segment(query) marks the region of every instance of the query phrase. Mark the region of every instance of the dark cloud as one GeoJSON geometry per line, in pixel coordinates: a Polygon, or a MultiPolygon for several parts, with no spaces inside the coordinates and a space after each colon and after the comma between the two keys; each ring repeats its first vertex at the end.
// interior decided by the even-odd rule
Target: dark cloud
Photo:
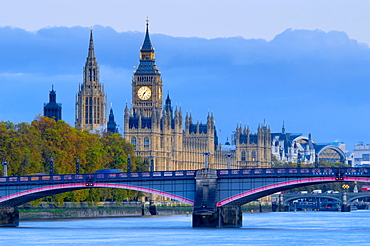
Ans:
{"type": "MultiPolygon", "coordinates": [[[[279,131],[284,120],[288,131],[310,133],[319,142],[339,139],[350,144],[349,148],[358,141],[370,142],[369,109],[370,50],[368,46],[351,39],[345,33],[336,31],[330,32],[288,29],[271,40],[255,39],[247,40],[241,37],[209,39],[172,37],[161,34],[152,34],[151,38],[156,51],[157,64],[162,72],[165,87],[164,92],[169,91],[174,105],[192,113],[195,120],[205,121],[208,110],[215,114],[217,127],[221,129],[221,141],[225,141],[238,123],[249,124],[252,130],[265,120],[274,131],[279,131]]],[[[57,93],[57,100],[63,104],[63,118],[72,125],[74,124],[74,111],[75,95],[82,80],[82,71],[88,48],[89,29],[82,27],[59,27],[45,28],[35,32],[28,32],[21,29],[2,27],[0,31],[0,86],[2,93],[0,100],[0,120],[9,120],[14,122],[31,121],[35,115],[42,112],[42,106],[48,99],[48,93],[53,83],[57,93]]],[[[95,26],[93,30],[96,55],[101,69],[101,79],[105,86],[109,103],[113,102],[117,119],[121,125],[124,105],[131,100],[131,82],[133,67],[138,64],[139,50],[143,40],[143,33],[135,32],[119,33],[109,27],[95,26]]]]}

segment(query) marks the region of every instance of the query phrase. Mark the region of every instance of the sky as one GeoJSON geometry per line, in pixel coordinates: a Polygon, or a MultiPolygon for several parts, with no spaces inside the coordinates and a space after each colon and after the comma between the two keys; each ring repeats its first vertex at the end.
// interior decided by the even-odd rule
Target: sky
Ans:
{"type": "Polygon", "coordinates": [[[370,102],[367,98],[370,76],[370,14],[370,1],[315,0],[257,1],[240,0],[222,1],[129,1],[84,1],[22,0],[2,1],[0,11],[0,72],[0,85],[3,92],[0,101],[0,120],[18,122],[30,122],[37,113],[41,113],[42,105],[48,98],[47,94],[52,84],[57,91],[57,100],[63,104],[63,117],[69,124],[74,125],[74,97],[82,76],[82,69],[87,53],[89,27],[94,25],[94,38],[97,58],[100,65],[101,79],[116,113],[117,122],[121,124],[124,105],[131,101],[130,86],[133,68],[138,62],[139,49],[142,43],[146,17],[149,17],[151,38],[156,51],[157,64],[162,74],[165,86],[164,91],[169,91],[174,105],[194,115],[195,120],[205,121],[208,112],[214,112],[221,143],[225,141],[235,128],[236,124],[247,125],[254,131],[259,123],[267,122],[275,133],[280,130],[284,121],[288,132],[311,133],[318,142],[344,141],[349,149],[359,141],[370,143],[369,110],[370,102]],[[20,105],[30,99],[30,94],[33,102],[20,105]]]}
{"type": "Polygon", "coordinates": [[[47,26],[92,26],[96,25],[109,26],[120,32],[129,31],[142,31],[143,21],[148,17],[153,24],[151,33],[160,33],[177,37],[201,37],[208,38],[241,36],[248,39],[253,38],[261,38],[270,40],[287,28],[329,31],[333,30],[344,31],[353,39],[370,44],[370,17],[368,13],[370,6],[370,2],[366,0],[273,0],[232,0],[228,1],[216,0],[191,0],[185,1],[161,0],[157,1],[147,0],[138,1],[116,0],[65,0],[61,1],[53,0],[18,0],[8,1],[2,0],[0,12],[0,26],[11,26],[23,28],[27,30],[35,31],[47,26]]]}

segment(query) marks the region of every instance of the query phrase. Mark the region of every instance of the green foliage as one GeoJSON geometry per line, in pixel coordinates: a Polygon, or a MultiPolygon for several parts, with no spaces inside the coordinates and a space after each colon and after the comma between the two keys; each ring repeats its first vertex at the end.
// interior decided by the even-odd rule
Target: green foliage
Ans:
{"type": "MultiPolygon", "coordinates": [[[[147,170],[147,166],[141,159],[135,156],[133,146],[128,142],[119,134],[105,134],[94,133],[84,130],[80,130],[70,126],[65,122],[61,120],[57,122],[53,119],[41,116],[37,116],[30,124],[26,123],[14,124],[11,122],[0,122],[0,162],[6,161],[10,163],[8,167],[8,175],[26,175],[36,173],[49,173],[49,163],[51,156],[54,161],[54,174],[61,174],[74,173],[75,169],[76,157],[80,162],[80,173],[91,173],[101,169],[120,169],[127,170],[127,159],[129,154],[131,157],[132,171],[143,171],[147,170]]],[[[132,191],[123,191],[115,189],[108,189],[104,190],[96,189],[91,190],[81,190],[57,195],[45,199],[59,205],[66,201],[78,202],[85,201],[91,203],[98,202],[102,200],[110,200],[121,201],[125,199],[132,199],[138,195],[138,192],[132,191]]],[[[3,170],[0,170],[0,175],[2,175],[3,170]]],[[[38,204],[40,200],[33,203],[38,204]]]]}

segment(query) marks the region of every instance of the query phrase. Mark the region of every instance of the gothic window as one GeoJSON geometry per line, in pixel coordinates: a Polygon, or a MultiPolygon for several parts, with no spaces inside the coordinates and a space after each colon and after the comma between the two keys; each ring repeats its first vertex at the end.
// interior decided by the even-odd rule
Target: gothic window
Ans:
{"type": "Polygon", "coordinates": [[[131,139],[131,143],[135,146],[136,146],[136,138],[134,137],[131,139]]]}
{"type": "Polygon", "coordinates": [[[247,152],[243,151],[241,153],[241,161],[246,161],[246,153],[247,152]]]}
{"type": "Polygon", "coordinates": [[[88,116],[89,120],[89,124],[90,124],[94,123],[92,121],[93,116],[92,114],[93,110],[92,106],[93,108],[92,103],[92,97],[89,97],[89,112],[88,116]]]}
{"type": "Polygon", "coordinates": [[[149,138],[145,137],[144,140],[144,148],[149,148],[149,138]]]}
{"type": "Polygon", "coordinates": [[[256,152],[254,151],[253,150],[251,154],[252,160],[252,161],[256,161],[256,152]]]}

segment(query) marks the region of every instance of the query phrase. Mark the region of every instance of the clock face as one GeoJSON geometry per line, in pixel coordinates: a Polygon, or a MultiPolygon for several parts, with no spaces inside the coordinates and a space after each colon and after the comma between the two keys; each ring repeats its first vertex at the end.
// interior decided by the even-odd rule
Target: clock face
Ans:
{"type": "Polygon", "coordinates": [[[148,100],[151,96],[151,91],[149,87],[145,86],[141,87],[140,87],[137,93],[138,97],[142,100],[148,100]]]}
{"type": "Polygon", "coordinates": [[[160,101],[162,97],[161,88],[158,88],[158,97],[160,101]]]}

